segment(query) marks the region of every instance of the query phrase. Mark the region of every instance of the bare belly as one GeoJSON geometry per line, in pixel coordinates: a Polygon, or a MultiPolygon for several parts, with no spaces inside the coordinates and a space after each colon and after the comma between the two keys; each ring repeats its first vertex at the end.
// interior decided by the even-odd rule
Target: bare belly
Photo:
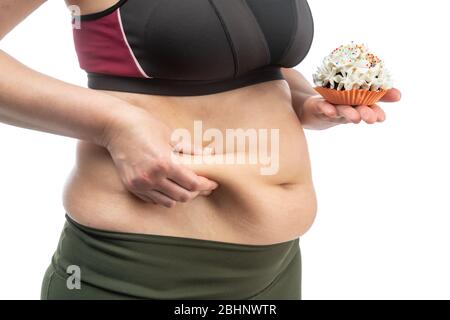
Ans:
{"type": "MultiPolygon", "coordinates": [[[[179,203],[173,208],[165,208],[144,202],[127,191],[123,185],[107,150],[92,144],[79,141],[76,165],[66,185],[64,196],[64,207],[71,217],[82,224],[97,228],[115,231],[185,237],[226,242],[265,245],[291,240],[305,233],[310,227],[314,219],[317,207],[315,194],[312,182],[308,150],[303,130],[292,107],[289,88],[286,81],[278,80],[211,95],[194,97],[175,97],[153,96],[114,92],[110,93],[146,110],[159,118],[174,129],[183,129],[194,138],[199,138],[199,123],[203,134],[209,129],[222,134],[225,147],[233,135],[228,135],[230,130],[240,129],[247,134],[243,148],[239,149],[237,139],[234,148],[214,149],[215,153],[209,156],[186,155],[177,159],[198,174],[218,182],[220,186],[209,197],[201,196],[188,203],[179,203]],[[262,149],[265,156],[261,157],[262,149]]],[[[205,139],[203,146],[209,144],[205,139]]]]}

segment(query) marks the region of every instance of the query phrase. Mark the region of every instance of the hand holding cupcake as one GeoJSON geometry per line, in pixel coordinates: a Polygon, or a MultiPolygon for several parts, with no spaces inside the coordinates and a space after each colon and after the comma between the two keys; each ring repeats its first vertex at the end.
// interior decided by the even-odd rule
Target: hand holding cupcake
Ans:
{"type": "Polygon", "coordinates": [[[318,68],[317,72],[313,75],[313,79],[316,86],[315,90],[321,94],[326,100],[333,104],[340,105],[350,105],[354,106],[363,105],[373,105],[379,101],[393,85],[392,79],[390,73],[385,67],[383,61],[374,54],[370,52],[365,45],[353,43],[349,45],[343,45],[337,48],[323,60],[323,64],[318,68]]]}
{"type": "Polygon", "coordinates": [[[385,102],[398,102],[401,98],[401,92],[393,87],[392,79],[382,60],[368,50],[365,45],[352,43],[348,45],[344,45],[337,48],[323,60],[323,64],[319,67],[313,77],[316,87],[308,89],[307,97],[303,100],[299,118],[304,128],[322,130],[341,124],[366,122],[368,124],[372,124],[385,121],[386,115],[384,111],[377,103],[378,101],[385,102]]]}

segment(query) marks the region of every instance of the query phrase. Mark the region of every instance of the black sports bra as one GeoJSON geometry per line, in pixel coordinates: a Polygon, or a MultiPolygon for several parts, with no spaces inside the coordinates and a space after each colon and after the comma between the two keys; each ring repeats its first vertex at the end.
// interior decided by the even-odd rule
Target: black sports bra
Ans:
{"type": "Polygon", "coordinates": [[[192,95],[202,95],[220,92],[270,80],[283,79],[280,67],[294,67],[304,59],[310,48],[313,37],[313,20],[307,0],[120,0],[117,4],[99,13],[77,16],[80,20],[80,28],[73,28],[75,45],[81,68],[88,73],[88,88],[150,94],[179,96],[192,95]]]}

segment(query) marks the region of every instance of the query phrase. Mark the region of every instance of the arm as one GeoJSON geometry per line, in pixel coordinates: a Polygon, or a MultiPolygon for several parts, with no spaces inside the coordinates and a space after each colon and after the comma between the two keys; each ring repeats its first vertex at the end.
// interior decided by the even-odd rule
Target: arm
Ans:
{"type": "MultiPolygon", "coordinates": [[[[291,68],[283,68],[282,71],[285,78],[289,85],[291,91],[293,107],[300,121],[305,128],[319,130],[331,128],[339,124],[354,123],[360,123],[362,120],[369,124],[384,121],[386,117],[384,112],[378,105],[368,106],[359,106],[355,107],[343,105],[333,105],[329,103],[318,94],[301,73],[291,68]]],[[[401,96],[400,91],[396,89],[391,89],[382,99],[383,102],[396,102],[400,100],[401,96]]]]}
{"type": "MultiPolygon", "coordinates": [[[[107,94],[69,84],[44,75],[25,66],[4,52],[0,50],[0,122],[25,128],[37,130],[84,140],[91,142],[108,149],[125,186],[134,194],[143,200],[170,207],[177,201],[186,201],[191,200],[198,195],[212,190],[216,184],[171,161],[173,149],[170,140],[170,129],[147,112],[120,99],[107,94]]],[[[39,7],[46,0],[0,0],[0,40],[28,15],[39,7]]]]}
{"type": "MultiPolygon", "coordinates": [[[[25,128],[37,130],[89,141],[104,146],[106,129],[113,119],[123,113],[126,106],[124,101],[106,94],[75,86],[52,78],[28,68],[0,49],[0,122],[25,128]]],[[[22,20],[41,5],[46,0],[0,0],[0,40],[22,20]]]]}

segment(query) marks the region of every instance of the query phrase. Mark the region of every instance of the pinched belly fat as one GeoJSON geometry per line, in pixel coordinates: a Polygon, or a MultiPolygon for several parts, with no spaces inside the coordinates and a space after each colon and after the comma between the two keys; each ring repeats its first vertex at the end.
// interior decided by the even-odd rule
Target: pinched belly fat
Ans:
{"type": "MultiPolygon", "coordinates": [[[[248,244],[269,244],[291,240],[305,233],[313,223],[317,208],[316,198],[312,181],[308,150],[303,130],[290,104],[278,98],[274,102],[264,98],[252,100],[239,98],[241,113],[230,116],[236,104],[230,103],[226,115],[203,114],[187,108],[185,118],[177,105],[179,123],[170,123],[180,136],[203,140],[203,146],[208,146],[208,151],[201,155],[179,154],[173,160],[218,183],[219,187],[209,197],[201,196],[188,203],[178,203],[171,209],[144,202],[126,190],[119,177],[109,153],[103,148],[84,142],[78,144],[77,163],[67,183],[64,195],[64,203],[66,210],[72,218],[82,224],[101,229],[125,232],[155,234],[248,244]],[[247,101],[248,107],[242,106],[242,101],[247,101]]],[[[163,118],[170,110],[151,110],[163,118]]],[[[213,110],[220,110],[216,104],[213,110]]]]}

